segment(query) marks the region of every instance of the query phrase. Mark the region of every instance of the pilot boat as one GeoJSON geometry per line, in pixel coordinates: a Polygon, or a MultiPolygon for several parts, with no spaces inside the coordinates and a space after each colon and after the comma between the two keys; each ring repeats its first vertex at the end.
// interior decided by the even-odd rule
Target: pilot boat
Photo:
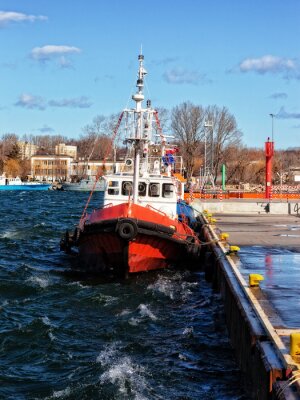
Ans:
{"type": "Polygon", "coordinates": [[[78,266],[86,272],[124,276],[135,273],[166,268],[178,265],[186,265],[200,257],[201,245],[195,231],[188,226],[183,220],[178,220],[177,209],[177,201],[183,191],[182,182],[172,175],[172,166],[175,161],[174,151],[166,151],[166,138],[161,132],[156,110],[151,107],[151,102],[147,99],[146,108],[143,108],[144,93],[143,95],[144,78],[147,73],[143,65],[144,57],[141,53],[138,57],[139,64],[136,93],[131,97],[135,104],[134,108],[124,110],[119,119],[118,126],[120,126],[122,118],[125,119],[126,142],[132,151],[132,158],[127,158],[125,164],[125,170],[111,175],[103,175],[101,179],[104,185],[104,195],[100,207],[87,214],[87,203],[80,220],[73,233],[66,232],[61,241],[61,249],[68,253],[75,253],[78,257],[78,266]],[[161,146],[160,156],[150,157],[149,153],[152,145],[152,131],[155,121],[160,130],[161,146]]]}

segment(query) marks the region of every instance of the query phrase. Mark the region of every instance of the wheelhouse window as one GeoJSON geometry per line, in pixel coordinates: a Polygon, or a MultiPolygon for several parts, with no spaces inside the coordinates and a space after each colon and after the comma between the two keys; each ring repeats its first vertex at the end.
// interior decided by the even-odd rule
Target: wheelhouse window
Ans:
{"type": "Polygon", "coordinates": [[[149,188],[149,196],[152,197],[159,197],[160,193],[160,184],[158,183],[150,183],[149,188]]]}
{"type": "Polygon", "coordinates": [[[163,189],[162,191],[163,197],[168,198],[172,198],[174,193],[174,185],[169,183],[164,183],[163,185],[163,189]]]}
{"type": "Polygon", "coordinates": [[[132,194],[133,187],[132,186],[132,182],[130,181],[123,181],[122,184],[122,195],[124,195],[128,196],[132,194]]]}
{"type": "Polygon", "coordinates": [[[139,196],[145,196],[146,194],[147,186],[145,182],[139,182],[138,188],[138,192],[139,196]]]}
{"type": "Polygon", "coordinates": [[[119,193],[119,182],[117,181],[109,181],[108,184],[108,190],[107,190],[109,195],[118,195],[119,193]]]}

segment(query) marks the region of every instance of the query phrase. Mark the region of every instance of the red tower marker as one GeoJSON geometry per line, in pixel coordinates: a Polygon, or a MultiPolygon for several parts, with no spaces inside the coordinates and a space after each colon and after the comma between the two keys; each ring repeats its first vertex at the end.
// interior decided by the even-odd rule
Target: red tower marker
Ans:
{"type": "Polygon", "coordinates": [[[272,158],[274,154],[274,142],[270,141],[269,137],[268,140],[265,144],[266,165],[266,179],[265,196],[266,200],[271,198],[272,188],[272,158]]]}

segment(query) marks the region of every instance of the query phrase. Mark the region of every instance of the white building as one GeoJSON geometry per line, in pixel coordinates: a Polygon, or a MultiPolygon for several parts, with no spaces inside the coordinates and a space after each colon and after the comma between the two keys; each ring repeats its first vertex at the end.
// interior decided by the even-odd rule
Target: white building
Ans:
{"type": "Polygon", "coordinates": [[[64,144],[66,143],[61,143],[55,146],[55,154],[58,155],[66,155],[72,157],[76,160],[77,158],[77,146],[69,145],[64,144]]]}
{"type": "Polygon", "coordinates": [[[38,149],[38,146],[26,141],[18,141],[17,144],[20,150],[20,155],[22,160],[29,160],[32,156],[36,154],[38,149]]]}

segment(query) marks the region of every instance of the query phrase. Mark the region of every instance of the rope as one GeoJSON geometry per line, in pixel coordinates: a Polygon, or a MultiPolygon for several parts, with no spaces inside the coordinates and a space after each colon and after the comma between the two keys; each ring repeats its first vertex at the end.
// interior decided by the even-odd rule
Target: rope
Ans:
{"type": "MultiPolygon", "coordinates": [[[[82,214],[80,220],[79,224],[81,224],[84,218],[87,209],[93,194],[95,190],[96,185],[99,179],[103,174],[103,169],[99,169],[97,174],[95,180],[93,187],[91,191],[88,199],[85,206],[82,214]]],[[[122,120],[124,112],[122,112],[119,117],[118,121],[114,130],[113,133],[110,144],[110,146],[108,146],[106,153],[103,160],[104,161],[103,164],[104,164],[110,152],[118,130],[122,120]]]]}

